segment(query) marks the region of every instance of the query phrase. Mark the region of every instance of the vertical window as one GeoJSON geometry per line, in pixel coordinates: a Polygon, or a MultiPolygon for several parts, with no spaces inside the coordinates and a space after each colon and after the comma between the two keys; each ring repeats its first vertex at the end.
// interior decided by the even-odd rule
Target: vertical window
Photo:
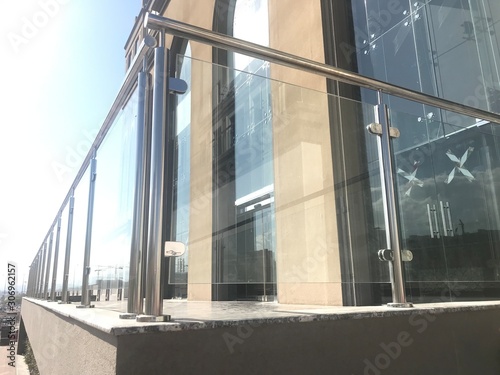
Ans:
{"type": "MultiPolygon", "coordinates": [[[[234,64],[235,102],[235,160],[236,170],[241,172],[236,181],[236,198],[240,199],[261,189],[272,190],[273,179],[272,152],[272,131],[270,119],[271,108],[270,101],[269,63],[246,55],[234,54],[233,60],[234,64]],[[241,70],[251,74],[240,74],[241,70]]],[[[268,9],[268,0],[238,0],[235,7],[233,31],[234,37],[266,46],[269,46],[268,9]]]]}
{"type": "MultiPolygon", "coordinates": [[[[214,68],[214,86],[219,87],[214,102],[214,219],[213,223],[214,239],[213,248],[214,292],[213,299],[218,300],[251,299],[264,300],[274,299],[276,292],[275,270],[274,179],[269,71],[269,63],[245,55],[215,51],[215,63],[229,66],[214,68]]],[[[268,0],[238,0],[225,3],[227,7],[219,6],[222,17],[216,15],[217,31],[231,35],[236,38],[267,46],[269,41],[268,0]]]]}

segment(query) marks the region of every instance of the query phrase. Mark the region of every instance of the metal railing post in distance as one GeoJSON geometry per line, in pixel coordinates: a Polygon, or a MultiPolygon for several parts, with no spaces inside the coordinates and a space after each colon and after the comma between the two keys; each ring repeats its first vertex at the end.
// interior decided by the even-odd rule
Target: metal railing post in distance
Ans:
{"type": "Polygon", "coordinates": [[[28,277],[26,291],[26,296],[29,297],[30,297],[31,278],[32,270],[31,271],[32,263],[29,267],[28,277]]]}
{"type": "Polygon", "coordinates": [[[41,269],[41,262],[42,252],[42,248],[40,248],[37,255],[37,266],[36,281],[35,294],[35,298],[39,298],[40,279],[41,269]]]}
{"type": "Polygon", "coordinates": [[[47,256],[48,247],[47,242],[47,238],[46,238],[43,246],[42,257],[41,274],[40,281],[40,285],[39,298],[44,299],[45,297],[43,294],[44,289],[45,275],[47,256]]]}
{"type": "Polygon", "coordinates": [[[32,297],[36,298],[36,294],[38,282],[38,277],[39,259],[39,254],[37,254],[34,264],[33,277],[33,278],[32,297]]]}
{"type": "Polygon", "coordinates": [[[384,197],[384,201],[386,228],[386,237],[388,241],[388,245],[393,252],[393,261],[389,262],[389,268],[391,275],[391,283],[393,302],[388,304],[389,307],[408,308],[414,306],[407,302],[406,298],[403,274],[399,232],[398,207],[393,170],[393,153],[388,112],[388,106],[381,104],[381,93],[379,93],[379,104],[377,107],[378,121],[382,126],[382,133],[380,137],[381,154],[379,156],[381,164],[382,181],[385,192],[384,197]]]}
{"type": "Polygon", "coordinates": [[[40,251],[40,256],[39,261],[40,259],[39,268],[38,283],[37,294],[37,298],[42,298],[43,289],[43,285],[45,257],[45,252],[47,245],[45,241],[40,251]]]}
{"type": "Polygon", "coordinates": [[[162,44],[154,50],[154,75],[153,98],[152,128],[151,139],[151,171],[150,186],[148,232],[146,276],[145,315],[138,316],[136,321],[169,321],[171,316],[163,315],[162,280],[162,274],[163,240],[162,236],[163,226],[163,207],[165,156],[167,119],[168,67],[168,51],[162,44]]]}
{"type": "Polygon", "coordinates": [[[28,281],[27,290],[26,294],[28,297],[32,297],[33,278],[34,264],[34,260],[33,260],[30,266],[28,281]]]}
{"type": "Polygon", "coordinates": [[[74,204],[75,200],[74,193],[73,189],[69,202],[68,225],[67,231],[66,246],[64,267],[63,276],[63,285],[61,297],[61,303],[69,303],[68,292],[69,272],[71,249],[72,235],[72,231],[74,211],[74,204]]]}
{"type": "Polygon", "coordinates": [[[40,250],[37,254],[35,258],[34,266],[33,285],[33,297],[36,298],[37,298],[38,288],[39,270],[40,266],[40,250]]]}
{"type": "Polygon", "coordinates": [[[216,47],[229,50],[281,65],[308,72],[341,82],[370,89],[446,110],[456,112],[460,114],[500,124],[500,115],[468,106],[413,90],[408,89],[382,81],[301,57],[225,35],[188,24],[146,12],[144,20],[144,26],[151,29],[161,30],[170,34],[216,47]]]}
{"type": "Polygon", "coordinates": [[[59,253],[60,238],[61,226],[61,216],[59,215],[57,222],[56,239],[55,244],[54,257],[54,261],[52,275],[52,280],[50,298],[51,301],[55,301],[56,297],[55,293],[56,287],[57,272],[59,253]]]}
{"type": "Polygon", "coordinates": [[[31,280],[32,278],[32,268],[33,262],[30,266],[29,272],[28,274],[28,278],[26,292],[26,296],[29,297],[30,297],[31,280]]]}
{"type": "Polygon", "coordinates": [[[143,70],[138,75],[138,100],[136,164],[136,172],[133,219],[132,228],[130,260],[129,283],[129,289],[127,305],[127,313],[119,315],[121,319],[133,319],[139,314],[143,314],[143,281],[144,274],[143,270],[144,264],[143,260],[146,253],[146,248],[147,218],[148,196],[147,187],[150,185],[145,182],[150,178],[148,171],[147,165],[150,153],[148,140],[149,128],[148,120],[149,116],[148,109],[149,103],[148,99],[149,79],[149,75],[146,71],[146,65],[143,70]]]}
{"type": "Polygon", "coordinates": [[[48,299],[48,287],[50,275],[50,269],[52,253],[53,241],[53,228],[51,228],[49,241],[47,258],[46,263],[46,267],[44,283],[43,297],[44,299],[48,299]]]}
{"type": "Polygon", "coordinates": [[[35,298],[36,296],[37,278],[36,280],[38,265],[38,253],[37,253],[34,259],[32,267],[33,267],[33,273],[32,278],[33,276],[32,290],[31,292],[33,297],[35,298]]]}
{"type": "Polygon", "coordinates": [[[95,190],[95,186],[97,174],[96,171],[97,165],[96,154],[96,150],[94,149],[93,157],[90,162],[90,177],[88,199],[86,230],[85,247],[83,267],[82,288],[81,305],[78,305],[79,308],[94,307],[90,302],[88,290],[89,284],[91,247],[93,215],[94,210],[95,190]]]}
{"type": "Polygon", "coordinates": [[[40,262],[39,257],[40,259],[40,254],[38,251],[35,263],[34,278],[33,293],[33,297],[37,298],[38,280],[39,270],[40,262]]]}

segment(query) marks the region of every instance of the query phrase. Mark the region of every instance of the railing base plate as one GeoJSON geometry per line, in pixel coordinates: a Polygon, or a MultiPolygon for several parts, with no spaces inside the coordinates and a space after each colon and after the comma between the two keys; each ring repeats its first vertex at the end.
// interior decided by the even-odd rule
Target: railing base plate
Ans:
{"type": "Polygon", "coordinates": [[[89,305],[77,305],[76,308],[94,308],[95,306],[96,305],[91,305],[91,304],[89,305]]]}
{"type": "Polygon", "coordinates": [[[389,303],[386,305],[387,307],[396,308],[412,308],[414,307],[412,303],[411,302],[407,302],[405,303],[389,303]]]}
{"type": "Polygon", "coordinates": [[[137,322],[167,322],[171,321],[171,316],[169,315],[156,316],[152,315],[138,315],[136,319],[137,322]]]}
{"type": "Polygon", "coordinates": [[[137,315],[138,314],[132,313],[121,313],[119,316],[120,319],[136,319],[137,315]]]}

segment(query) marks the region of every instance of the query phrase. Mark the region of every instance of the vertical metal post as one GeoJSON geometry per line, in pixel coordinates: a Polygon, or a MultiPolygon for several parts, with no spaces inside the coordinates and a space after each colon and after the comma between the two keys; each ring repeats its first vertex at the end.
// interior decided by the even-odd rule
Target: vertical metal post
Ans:
{"type": "Polygon", "coordinates": [[[32,268],[33,264],[31,264],[30,267],[29,271],[27,284],[26,295],[27,297],[31,297],[30,292],[31,284],[32,272],[32,268]]]}
{"type": "Polygon", "coordinates": [[[53,228],[51,228],[50,238],[49,241],[47,258],[46,263],[45,279],[44,280],[43,298],[46,299],[48,298],[48,286],[50,274],[50,269],[52,253],[53,239],[53,228]]]}
{"type": "Polygon", "coordinates": [[[143,314],[143,280],[144,255],[146,254],[147,228],[147,211],[149,195],[149,171],[148,164],[150,152],[150,134],[148,121],[149,115],[148,88],[149,74],[145,71],[147,67],[145,63],[144,69],[138,75],[138,105],[137,126],[136,171],[133,220],[132,229],[130,260],[129,283],[129,289],[127,305],[127,314],[121,314],[120,318],[135,318],[137,314],[143,314]]]}
{"type": "Polygon", "coordinates": [[[36,256],[30,267],[30,270],[28,282],[27,296],[32,297],[33,297],[33,290],[34,278],[35,266],[36,268],[35,262],[36,256]]]}
{"type": "Polygon", "coordinates": [[[40,249],[37,254],[36,261],[35,284],[34,282],[34,297],[37,298],[38,298],[39,277],[40,261],[40,249]]]}
{"type": "Polygon", "coordinates": [[[88,200],[87,218],[86,229],[85,247],[82,283],[82,294],[81,305],[76,307],[92,307],[88,290],[90,270],[91,241],[92,237],[92,229],[94,205],[96,174],[96,151],[94,151],[93,157],[90,162],[90,182],[88,200]]]}
{"type": "Polygon", "coordinates": [[[31,280],[32,274],[32,270],[33,262],[30,266],[28,277],[26,293],[26,296],[30,297],[31,280]]]}
{"type": "Polygon", "coordinates": [[[69,202],[69,206],[68,223],[66,243],[65,259],[63,275],[63,285],[61,297],[61,303],[69,303],[68,294],[69,271],[71,250],[72,235],[72,231],[74,211],[74,200],[75,202],[74,194],[74,190],[73,190],[70,197],[69,202]]]}
{"type": "Polygon", "coordinates": [[[32,296],[34,298],[36,298],[36,292],[38,284],[37,278],[38,274],[38,264],[39,266],[38,260],[39,256],[39,252],[37,252],[37,254],[35,258],[33,267],[34,267],[33,277],[32,296]]]}
{"type": "Polygon", "coordinates": [[[32,297],[36,298],[37,297],[36,293],[37,293],[38,282],[38,278],[39,260],[39,253],[37,253],[37,254],[34,265],[32,293],[32,297]]]}
{"type": "Polygon", "coordinates": [[[40,251],[40,258],[39,275],[37,293],[37,297],[39,298],[43,298],[42,294],[43,292],[44,273],[45,269],[44,267],[45,263],[46,253],[47,244],[45,241],[42,248],[40,251]]]}
{"type": "Polygon", "coordinates": [[[37,253],[37,254],[34,265],[33,280],[32,296],[35,298],[37,297],[36,293],[37,293],[38,282],[38,278],[39,260],[39,253],[37,253]]]}
{"type": "Polygon", "coordinates": [[[51,291],[50,295],[50,299],[51,301],[55,301],[56,300],[55,289],[56,291],[57,269],[58,265],[59,249],[60,242],[61,222],[61,216],[59,216],[58,219],[57,223],[56,238],[54,254],[54,261],[52,275],[51,291]]]}
{"type": "Polygon", "coordinates": [[[261,228],[262,244],[263,264],[263,284],[264,288],[263,293],[263,301],[267,302],[268,300],[266,288],[266,250],[265,241],[264,220],[264,210],[261,206],[261,228]]]}
{"type": "Polygon", "coordinates": [[[33,261],[30,267],[30,270],[28,282],[27,296],[32,297],[33,297],[32,288],[33,290],[33,278],[35,261],[33,259],[33,261]]]}
{"type": "Polygon", "coordinates": [[[153,113],[152,120],[151,160],[150,197],[148,230],[146,285],[145,316],[138,317],[138,321],[164,321],[169,320],[170,316],[163,316],[162,279],[163,238],[162,239],[163,223],[165,153],[167,130],[166,120],[167,116],[168,71],[168,50],[161,43],[159,47],[155,48],[154,59],[153,113]]]}
{"type": "Polygon", "coordinates": [[[389,244],[388,245],[393,252],[393,256],[392,267],[390,265],[393,302],[387,305],[393,307],[412,307],[412,303],[407,303],[406,298],[402,266],[402,262],[399,233],[398,209],[393,170],[393,152],[390,131],[388,108],[382,102],[382,95],[379,91],[379,105],[377,106],[378,120],[382,127],[382,134],[380,135],[381,147],[381,153],[380,157],[383,168],[383,181],[385,190],[386,202],[386,221],[389,244]]]}
{"type": "Polygon", "coordinates": [[[28,297],[30,297],[31,278],[32,270],[32,263],[29,267],[28,278],[27,282],[26,295],[28,297]]]}

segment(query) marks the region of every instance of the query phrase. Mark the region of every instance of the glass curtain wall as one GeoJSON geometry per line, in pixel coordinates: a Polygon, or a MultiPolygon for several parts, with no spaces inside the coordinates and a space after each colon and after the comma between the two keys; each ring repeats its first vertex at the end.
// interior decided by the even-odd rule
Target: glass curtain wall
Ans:
{"type": "MultiPolygon", "coordinates": [[[[354,31],[350,37],[341,37],[339,51],[350,63],[349,68],[366,75],[398,85],[445,98],[460,103],[495,112],[499,112],[499,84],[500,80],[499,59],[500,4],[494,0],[433,0],[405,1],[378,0],[367,2],[352,2],[351,14],[354,31]]],[[[436,116],[444,115],[434,109],[395,98],[387,98],[393,107],[415,115],[436,116]]],[[[457,119],[467,120],[456,116],[452,119],[442,119],[447,123],[454,124],[457,119]]],[[[468,124],[455,123],[461,127],[468,124]]]]}
{"type": "MultiPolygon", "coordinates": [[[[214,77],[218,89],[214,105],[217,109],[214,113],[214,173],[213,230],[214,234],[213,253],[213,300],[253,299],[272,300],[276,294],[275,257],[275,236],[273,150],[271,108],[269,76],[269,64],[261,60],[223,51],[215,51],[215,62],[235,69],[214,68],[214,77]],[[243,70],[253,74],[242,74],[243,70]]],[[[232,36],[266,46],[269,44],[268,0],[238,0],[227,2],[227,16],[222,18],[228,23],[215,28],[232,36]]]]}
{"type": "MultiPolygon", "coordinates": [[[[463,127],[419,118],[391,110],[392,126],[414,126],[424,132],[426,128],[421,126],[422,121],[433,127],[439,126],[448,130],[446,136],[432,138],[426,137],[427,141],[412,146],[408,133],[403,132],[400,139],[394,141],[399,145],[395,156],[398,184],[402,239],[404,248],[410,249],[414,254],[414,260],[406,264],[406,276],[409,298],[416,302],[437,298],[445,300],[474,299],[497,299],[500,294],[500,222],[498,182],[500,163],[498,125],[482,121],[473,126],[463,127]]],[[[461,118],[462,123],[474,123],[477,119],[461,118]]],[[[460,116],[447,114],[448,119],[460,116]]]]}
{"type": "MultiPolygon", "coordinates": [[[[442,236],[446,233],[440,227],[438,240],[435,233],[437,219],[449,236],[461,231],[460,222],[476,235],[477,245],[482,242],[480,253],[495,253],[494,247],[497,210],[485,211],[485,201],[466,202],[472,191],[483,192],[483,197],[494,197],[494,185],[462,174],[460,168],[467,174],[469,164],[485,170],[494,169],[498,154],[495,137],[479,140],[489,125],[479,120],[443,111],[433,107],[385,95],[384,102],[391,107],[391,123],[401,131],[401,137],[394,142],[397,163],[396,176],[400,189],[400,210],[404,248],[415,251],[414,261],[405,265],[409,282],[409,298],[418,302],[432,299],[444,290],[448,298],[454,298],[450,283],[467,283],[467,291],[476,288],[477,296],[463,292],[462,298],[479,298],[492,293],[494,289],[471,281],[490,280],[495,271],[496,256],[492,255],[489,261],[473,261],[477,270],[458,270],[459,254],[456,246],[447,248],[442,236]],[[470,184],[458,188],[463,177],[470,184]],[[450,196],[461,197],[453,205],[450,196]],[[448,162],[451,169],[441,176],[448,162]],[[452,169],[455,176],[447,183],[452,169]],[[469,225],[465,224],[464,217],[468,217],[469,225]],[[481,241],[478,233],[485,234],[481,241]],[[468,215],[462,210],[470,208],[468,215]],[[476,183],[476,189],[469,190],[476,183]]],[[[402,1],[380,0],[366,2],[350,1],[343,5],[333,1],[323,0],[326,62],[398,85],[498,113],[499,57],[498,22],[500,18],[500,6],[493,0],[448,0],[402,1]]],[[[351,242],[356,237],[349,233],[349,226],[371,218],[356,210],[339,217],[344,225],[338,228],[342,235],[343,280],[347,281],[344,295],[349,304],[371,304],[380,302],[378,294],[385,298],[389,296],[388,284],[381,290],[374,287],[374,280],[362,286],[355,279],[346,279],[346,270],[352,259],[354,268],[375,257],[375,249],[362,246],[354,247],[351,242]]],[[[344,152],[333,152],[334,171],[343,166],[348,170],[377,175],[377,169],[369,166],[378,164],[377,152],[356,157],[366,144],[364,130],[335,125],[336,111],[342,107],[335,103],[330,103],[331,120],[334,137],[331,142],[344,152]],[[349,148],[335,142],[342,137],[349,148]]],[[[328,90],[348,97],[376,104],[374,92],[331,82],[328,90]]],[[[349,190],[355,192],[356,183],[347,180],[345,185],[337,190],[337,199],[345,200],[349,190]]],[[[369,185],[360,183],[358,193],[360,201],[366,201],[373,191],[369,185]]],[[[336,185],[343,176],[336,174],[336,185]]]]}

